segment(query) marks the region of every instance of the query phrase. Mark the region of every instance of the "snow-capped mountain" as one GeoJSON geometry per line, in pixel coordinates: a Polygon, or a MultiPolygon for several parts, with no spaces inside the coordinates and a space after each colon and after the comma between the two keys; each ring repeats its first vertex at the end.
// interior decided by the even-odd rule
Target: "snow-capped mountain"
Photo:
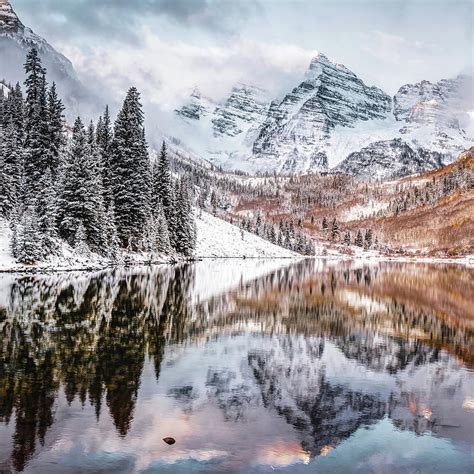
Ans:
{"type": "Polygon", "coordinates": [[[366,86],[356,75],[344,66],[331,61],[321,53],[312,60],[303,82],[296,87],[279,102],[274,102],[265,121],[260,128],[257,138],[252,148],[255,158],[263,158],[278,162],[281,170],[290,171],[304,171],[312,169],[325,169],[329,166],[325,150],[329,144],[328,140],[336,127],[353,127],[356,122],[377,119],[384,119],[391,109],[391,98],[378,88],[366,86]]]}
{"type": "Polygon", "coordinates": [[[245,132],[249,132],[252,126],[261,122],[265,118],[268,106],[263,98],[265,91],[256,87],[244,84],[240,84],[233,88],[231,93],[224,105],[215,109],[212,122],[215,135],[227,135],[233,137],[241,134],[245,132]]]}
{"type": "Polygon", "coordinates": [[[236,86],[222,105],[193,92],[189,100],[177,113],[180,122],[186,122],[185,128],[178,124],[173,131],[190,149],[204,158],[225,168],[251,171],[303,172],[333,169],[350,173],[363,179],[374,177],[390,178],[429,170],[450,162],[474,143],[467,130],[470,121],[469,110],[472,105],[472,77],[462,76],[433,84],[427,81],[403,86],[393,98],[376,87],[368,86],[349,69],[319,53],[311,62],[302,82],[282,98],[269,102],[262,90],[249,86],[236,86]]]}
{"type": "Polygon", "coordinates": [[[21,22],[11,5],[9,0],[0,0],[0,51],[1,77],[13,83],[18,81],[22,83],[24,79],[24,71],[23,67],[27,51],[32,48],[37,48],[44,65],[48,69],[48,79],[56,82],[60,93],[69,108],[73,108],[70,112],[75,113],[78,105],[85,100],[89,95],[79,80],[72,64],[69,60],[50,45],[46,40],[35,33],[21,22]]]}

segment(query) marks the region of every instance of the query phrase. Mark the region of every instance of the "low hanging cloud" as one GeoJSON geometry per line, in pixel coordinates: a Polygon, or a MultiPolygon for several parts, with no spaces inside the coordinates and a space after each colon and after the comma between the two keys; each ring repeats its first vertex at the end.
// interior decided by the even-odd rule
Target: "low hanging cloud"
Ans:
{"type": "Polygon", "coordinates": [[[63,50],[67,56],[71,58],[86,82],[103,82],[113,97],[118,98],[132,83],[140,89],[145,101],[168,111],[180,105],[187,97],[194,87],[198,87],[202,93],[218,100],[226,96],[232,87],[239,81],[259,86],[267,90],[269,99],[273,98],[294,85],[296,81],[302,78],[312,57],[318,52],[294,45],[278,43],[273,44],[240,38],[228,45],[222,46],[199,46],[180,41],[167,41],[156,35],[149,27],[142,29],[141,35],[143,43],[140,49],[125,45],[116,50],[98,46],[85,52],[81,49],[64,45],[63,50]],[[133,70],[133,79],[129,76],[133,70]]]}

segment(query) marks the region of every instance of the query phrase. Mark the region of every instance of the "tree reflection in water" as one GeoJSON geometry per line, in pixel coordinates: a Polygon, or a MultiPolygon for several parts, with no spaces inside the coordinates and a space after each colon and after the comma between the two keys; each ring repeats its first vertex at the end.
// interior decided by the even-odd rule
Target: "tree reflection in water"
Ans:
{"type": "MultiPolygon", "coordinates": [[[[429,430],[446,436],[442,420],[457,392],[463,397],[462,381],[467,375],[472,382],[474,321],[472,310],[473,272],[459,267],[389,264],[353,268],[350,264],[330,267],[308,260],[275,271],[201,301],[194,292],[199,264],[157,268],[124,269],[105,272],[10,278],[0,280],[0,418],[1,426],[14,425],[10,454],[0,451],[3,469],[23,470],[55,421],[55,402],[62,391],[69,405],[76,399],[93,407],[98,421],[106,405],[119,437],[126,437],[132,425],[145,361],[150,358],[158,381],[166,348],[246,334],[262,340],[261,348],[244,348],[247,378],[237,376],[242,367],[231,369],[209,367],[204,383],[207,397],[213,399],[224,415],[224,421],[236,423],[246,418],[249,408],[259,406],[275,412],[298,430],[302,448],[314,457],[337,445],[362,426],[372,425],[388,415],[397,427],[420,433],[429,430]],[[361,367],[392,382],[375,389],[362,378],[350,372],[361,367]],[[422,404],[428,390],[434,392],[438,386],[441,393],[432,397],[438,405],[429,409],[422,404]],[[410,375],[416,368],[426,366],[429,370],[420,386],[410,375]],[[331,363],[340,371],[335,377],[331,363]]],[[[191,413],[197,396],[192,385],[170,387],[167,393],[191,413]]]]}

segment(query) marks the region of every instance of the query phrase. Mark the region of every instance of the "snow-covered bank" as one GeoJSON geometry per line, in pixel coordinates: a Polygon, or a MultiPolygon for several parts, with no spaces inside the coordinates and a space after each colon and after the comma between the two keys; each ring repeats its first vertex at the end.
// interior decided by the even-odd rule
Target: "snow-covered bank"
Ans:
{"type": "Polygon", "coordinates": [[[37,272],[60,271],[87,270],[98,270],[103,269],[121,264],[125,265],[164,264],[176,261],[174,257],[145,253],[135,253],[123,252],[117,261],[113,261],[90,251],[87,255],[81,255],[76,252],[75,249],[63,241],[59,241],[59,249],[56,255],[52,255],[45,260],[32,265],[17,263],[14,258],[11,251],[11,246],[12,232],[7,221],[0,219],[0,272],[37,272]]]}
{"type": "Polygon", "coordinates": [[[289,258],[302,257],[298,254],[273,244],[272,243],[227,222],[215,217],[210,214],[205,212],[201,212],[196,216],[197,234],[197,243],[195,253],[196,257],[245,258],[289,258]]]}
{"type": "MultiPolygon", "coordinates": [[[[195,253],[195,258],[296,258],[300,255],[275,245],[257,236],[204,212],[196,215],[197,233],[197,245],[195,253]]],[[[32,265],[18,264],[11,254],[11,246],[12,232],[6,220],[0,220],[0,272],[38,272],[84,270],[99,270],[120,264],[129,265],[156,264],[168,264],[177,262],[177,257],[145,253],[131,253],[123,252],[118,261],[113,261],[91,252],[86,255],[79,255],[73,247],[62,241],[57,255],[48,257],[45,261],[32,265]]]]}

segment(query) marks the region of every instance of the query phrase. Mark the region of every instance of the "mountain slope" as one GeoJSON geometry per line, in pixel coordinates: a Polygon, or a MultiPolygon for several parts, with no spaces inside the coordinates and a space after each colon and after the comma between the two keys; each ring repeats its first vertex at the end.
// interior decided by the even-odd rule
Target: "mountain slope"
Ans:
{"type": "Polygon", "coordinates": [[[40,54],[43,64],[47,69],[49,78],[57,83],[58,91],[70,110],[71,116],[76,114],[79,106],[84,106],[83,102],[90,100],[90,94],[80,82],[71,62],[63,55],[56,50],[43,38],[36,34],[29,28],[23,25],[8,0],[0,0],[0,54],[1,74],[6,77],[2,77],[12,83],[19,81],[21,84],[24,79],[24,70],[23,66],[27,52],[32,48],[36,48],[40,54]]]}

